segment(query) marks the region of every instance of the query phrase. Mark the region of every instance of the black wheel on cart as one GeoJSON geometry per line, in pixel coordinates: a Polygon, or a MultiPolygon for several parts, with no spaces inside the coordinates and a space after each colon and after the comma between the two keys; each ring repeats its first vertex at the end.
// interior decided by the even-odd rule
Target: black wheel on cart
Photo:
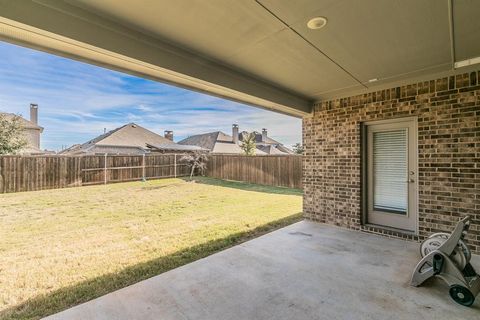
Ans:
{"type": "Polygon", "coordinates": [[[449,291],[450,295],[454,301],[462,305],[467,307],[471,306],[474,302],[475,298],[471,291],[463,286],[459,285],[452,285],[449,291]]]}

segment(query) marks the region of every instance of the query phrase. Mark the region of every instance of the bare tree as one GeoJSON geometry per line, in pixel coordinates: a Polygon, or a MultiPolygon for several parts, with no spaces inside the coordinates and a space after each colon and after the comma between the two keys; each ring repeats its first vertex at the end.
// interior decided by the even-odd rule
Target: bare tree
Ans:
{"type": "Polygon", "coordinates": [[[241,148],[247,156],[251,156],[255,155],[256,145],[256,136],[253,132],[249,134],[243,139],[242,145],[241,143],[241,148]]]}
{"type": "Polygon", "coordinates": [[[27,145],[27,142],[25,138],[25,129],[21,122],[20,116],[14,115],[12,118],[8,117],[4,114],[0,114],[0,154],[15,154],[27,145]]]}
{"type": "Polygon", "coordinates": [[[203,176],[207,167],[208,156],[206,152],[202,151],[196,151],[192,153],[184,155],[180,159],[181,162],[185,162],[191,169],[190,176],[191,180],[196,170],[199,173],[203,176]]]}

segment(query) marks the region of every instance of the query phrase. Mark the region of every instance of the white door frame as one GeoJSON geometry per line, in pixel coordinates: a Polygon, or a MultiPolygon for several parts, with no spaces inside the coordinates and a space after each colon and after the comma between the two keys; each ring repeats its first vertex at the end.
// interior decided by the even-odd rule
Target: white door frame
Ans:
{"type": "Polygon", "coordinates": [[[365,207],[366,211],[365,217],[368,224],[372,224],[390,228],[400,229],[407,232],[418,234],[418,140],[417,117],[402,118],[374,121],[365,122],[366,128],[366,138],[364,142],[366,142],[366,174],[364,178],[366,181],[367,192],[364,193],[367,203],[365,207]],[[408,184],[408,206],[406,215],[401,215],[382,211],[380,212],[373,209],[373,194],[372,190],[373,182],[373,162],[371,158],[373,148],[372,145],[372,138],[373,132],[393,130],[400,128],[407,128],[408,158],[408,180],[404,182],[408,184]]]}

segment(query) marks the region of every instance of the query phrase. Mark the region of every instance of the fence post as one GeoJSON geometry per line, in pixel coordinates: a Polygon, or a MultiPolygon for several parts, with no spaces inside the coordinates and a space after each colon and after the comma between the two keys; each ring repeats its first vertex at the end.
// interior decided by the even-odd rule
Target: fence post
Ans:
{"type": "Polygon", "coordinates": [[[107,184],[107,153],[105,153],[104,156],[104,184],[107,184]]]}
{"type": "Polygon", "coordinates": [[[145,153],[143,153],[142,158],[142,181],[145,182],[146,182],[145,171],[145,153]]]}
{"type": "Polygon", "coordinates": [[[174,154],[174,176],[176,179],[177,175],[177,154],[174,154]]]}
{"type": "Polygon", "coordinates": [[[79,167],[80,173],[80,186],[83,186],[83,181],[86,174],[83,170],[85,167],[85,158],[83,155],[80,159],[79,167]]]}

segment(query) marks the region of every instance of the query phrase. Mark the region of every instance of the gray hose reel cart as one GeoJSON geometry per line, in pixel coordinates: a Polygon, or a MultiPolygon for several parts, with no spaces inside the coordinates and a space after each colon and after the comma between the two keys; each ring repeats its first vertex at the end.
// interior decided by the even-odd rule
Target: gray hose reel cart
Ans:
{"type": "Polygon", "coordinates": [[[445,281],[450,287],[449,293],[452,299],[459,304],[466,306],[471,306],[474,302],[477,295],[480,291],[480,277],[476,272],[470,263],[471,253],[464,239],[467,233],[470,223],[470,218],[468,216],[458,222],[454,230],[451,234],[445,233],[438,233],[432,234],[429,238],[422,242],[420,250],[422,258],[415,268],[411,281],[411,285],[415,286],[419,286],[431,277],[437,277],[445,281]]]}

